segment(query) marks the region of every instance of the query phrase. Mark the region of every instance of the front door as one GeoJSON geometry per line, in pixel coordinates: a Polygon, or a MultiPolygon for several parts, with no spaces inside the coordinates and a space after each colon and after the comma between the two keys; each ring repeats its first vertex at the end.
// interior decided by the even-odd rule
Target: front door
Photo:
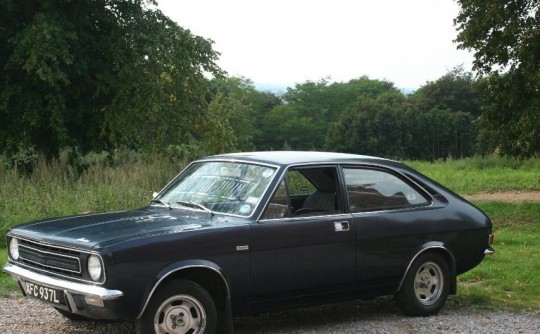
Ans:
{"type": "Polygon", "coordinates": [[[356,250],[356,233],[351,214],[344,214],[337,166],[316,167],[290,169],[268,205],[261,219],[252,229],[251,256],[251,295],[255,295],[259,301],[268,301],[287,298],[303,297],[323,292],[336,290],[355,281],[356,250]]]}

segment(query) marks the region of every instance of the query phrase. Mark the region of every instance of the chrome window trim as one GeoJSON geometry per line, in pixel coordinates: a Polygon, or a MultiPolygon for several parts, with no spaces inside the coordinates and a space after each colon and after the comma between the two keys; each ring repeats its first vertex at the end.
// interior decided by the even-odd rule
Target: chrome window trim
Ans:
{"type": "Polygon", "coordinates": [[[204,265],[190,265],[182,267],[172,270],[158,280],[150,292],[141,310],[136,319],[140,319],[145,311],[153,295],[159,286],[166,278],[175,273],[183,270],[195,268],[202,268],[209,269],[217,273],[225,284],[226,290],[226,298],[230,300],[230,289],[229,285],[227,281],[221,272],[217,269],[210,266],[204,265]]]}
{"type": "MultiPolygon", "coordinates": [[[[337,174],[340,174],[339,167],[339,163],[327,162],[314,162],[310,163],[302,163],[287,165],[285,165],[277,183],[271,194],[270,193],[266,202],[261,208],[260,213],[255,221],[256,222],[279,220],[291,219],[300,218],[304,218],[327,217],[333,214],[326,215],[314,216],[292,217],[288,217],[265,219],[261,219],[273,196],[275,192],[283,181],[288,172],[291,168],[302,167],[306,166],[307,168],[318,167],[335,167],[337,174]]],[[[340,186],[341,182],[338,176],[338,186],[340,186]]],[[[348,213],[340,212],[342,213],[337,213],[337,215],[346,214],[348,213]]]]}
{"type": "MultiPolygon", "coordinates": [[[[398,176],[394,175],[408,186],[410,182],[414,185],[413,189],[415,190],[419,189],[422,196],[426,199],[426,203],[400,207],[378,208],[362,210],[349,213],[354,214],[360,214],[379,213],[406,210],[412,210],[422,208],[430,208],[434,206],[434,198],[427,190],[415,181],[405,174],[396,169],[390,168],[387,166],[376,164],[360,164],[356,165],[352,164],[341,164],[342,173],[344,174],[344,169],[356,169],[360,168],[365,169],[378,170],[387,173],[400,175],[398,176]],[[418,189],[414,189],[415,186],[418,189]]],[[[348,205],[349,200],[349,196],[346,188],[345,193],[348,205]]],[[[347,186],[344,179],[345,188],[347,186]]],[[[349,212],[350,208],[348,208],[349,212]]]]}
{"type": "MultiPolygon", "coordinates": [[[[343,176],[343,169],[348,168],[359,168],[380,170],[387,173],[399,175],[397,177],[407,184],[410,183],[420,191],[422,196],[427,200],[425,204],[414,205],[405,207],[400,207],[372,210],[366,210],[355,212],[350,212],[350,208],[346,205],[345,206],[349,212],[347,214],[361,214],[385,212],[423,208],[430,208],[434,206],[434,197],[425,189],[413,179],[404,173],[394,168],[376,163],[370,163],[362,162],[358,163],[339,160],[335,162],[319,162],[299,163],[287,165],[284,165],[284,170],[281,175],[276,187],[272,192],[263,207],[263,209],[255,221],[261,222],[288,219],[292,219],[296,217],[289,217],[265,219],[261,219],[264,213],[264,209],[266,209],[275,191],[284,178],[288,170],[292,168],[304,167],[311,168],[315,166],[326,167],[336,167],[343,176]]],[[[342,189],[345,193],[347,204],[349,199],[347,189],[342,189]]],[[[345,181],[338,181],[346,187],[345,181]]],[[[321,216],[308,216],[311,217],[323,217],[321,216]]]]}
{"type": "Polygon", "coordinates": [[[354,217],[349,213],[332,213],[334,214],[320,215],[311,215],[292,217],[273,218],[263,219],[259,220],[260,223],[262,223],[274,221],[278,220],[281,221],[295,221],[299,220],[318,219],[328,218],[329,219],[333,218],[338,219],[350,219],[354,217]]]}
{"type": "MultiPolygon", "coordinates": [[[[212,162],[220,162],[241,163],[262,166],[271,168],[275,168],[275,173],[265,189],[264,188],[262,199],[269,189],[271,184],[279,173],[280,166],[267,163],[260,162],[248,160],[236,159],[226,159],[220,158],[218,159],[203,159],[194,161],[189,164],[179,173],[164,187],[160,190],[158,194],[155,198],[157,198],[161,195],[163,191],[169,187],[180,175],[192,165],[197,163],[212,162]]],[[[215,214],[223,215],[228,216],[246,219],[253,219],[255,213],[262,203],[260,199],[259,201],[252,211],[252,213],[248,216],[219,212],[211,211],[215,214]]],[[[156,203],[157,204],[152,203],[150,206],[165,207],[156,203]]]]}

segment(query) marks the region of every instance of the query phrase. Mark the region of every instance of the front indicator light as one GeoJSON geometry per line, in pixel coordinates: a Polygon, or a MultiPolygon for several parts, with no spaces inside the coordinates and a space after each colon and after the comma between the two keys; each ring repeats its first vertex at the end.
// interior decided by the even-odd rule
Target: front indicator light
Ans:
{"type": "Polygon", "coordinates": [[[12,238],[9,245],[9,253],[11,257],[14,261],[17,261],[19,258],[19,246],[18,241],[16,238],[12,238]]]}
{"type": "Polygon", "coordinates": [[[88,270],[90,277],[93,281],[98,281],[102,278],[103,268],[101,260],[98,256],[94,255],[90,255],[88,259],[88,270]]]}

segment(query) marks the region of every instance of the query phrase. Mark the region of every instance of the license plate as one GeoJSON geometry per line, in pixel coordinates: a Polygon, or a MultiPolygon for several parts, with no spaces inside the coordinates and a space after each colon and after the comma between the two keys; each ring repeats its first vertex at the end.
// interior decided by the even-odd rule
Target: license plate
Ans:
{"type": "Polygon", "coordinates": [[[27,295],[32,297],[56,304],[63,304],[63,291],[51,288],[30,282],[23,282],[23,286],[27,295]]]}

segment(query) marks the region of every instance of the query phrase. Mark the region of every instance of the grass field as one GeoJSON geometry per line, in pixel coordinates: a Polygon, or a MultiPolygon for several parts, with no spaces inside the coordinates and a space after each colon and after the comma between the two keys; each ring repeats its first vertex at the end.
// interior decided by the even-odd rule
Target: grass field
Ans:
{"type": "Polygon", "coordinates": [[[540,159],[516,160],[492,156],[482,158],[475,158],[460,160],[447,160],[443,162],[437,162],[433,163],[416,161],[407,161],[406,163],[424,174],[446,186],[459,194],[463,195],[474,194],[482,192],[496,192],[516,190],[524,191],[527,190],[540,190],[540,159]]]}
{"type": "MultiPolygon", "coordinates": [[[[4,265],[6,258],[4,235],[7,228],[16,224],[41,218],[74,214],[89,211],[95,212],[140,207],[150,200],[152,191],[161,189],[167,181],[179,172],[185,165],[154,156],[143,159],[129,159],[111,164],[96,164],[80,172],[61,159],[48,164],[42,161],[37,164],[34,173],[29,176],[21,176],[12,170],[0,167],[0,264],[4,265]]],[[[452,302],[478,305],[485,307],[540,310],[540,257],[540,203],[514,203],[487,202],[476,204],[491,217],[494,223],[496,238],[495,246],[496,254],[487,258],[475,269],[459,277],[458,295],[451,297],[452,302]]],[[[460,194],[517,190],[540,190],[540,158],[520,161],[496,157],[488,157],[431,163],[414,161],[406,163],[460,194]]],[[[0,296],[6,296],[18,290],[10,277],[2,273],[0,277],[0,296]]]]}
{"type": "Polygon", "coordinates": [[[496,254],[488,257],[477,267],[459,277],[458,294],[451,298],[455,301],[484,306],[492,308],[502,308],[540,310],[540,259],[538,255],[540,251],[540,203],[527,203],[515,204],[495,202],[476,203],[482,209],[490,216],[494,224],[496,254]]]}

